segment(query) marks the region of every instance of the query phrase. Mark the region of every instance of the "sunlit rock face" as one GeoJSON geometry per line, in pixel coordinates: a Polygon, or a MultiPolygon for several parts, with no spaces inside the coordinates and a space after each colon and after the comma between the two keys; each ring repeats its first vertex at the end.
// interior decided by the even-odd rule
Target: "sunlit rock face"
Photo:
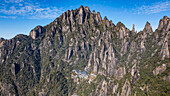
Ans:
{"type": "Polygon", "coordinates": [[[158,28],[153,32],[151,25],[148,21],[141,32],[135,32],[134,25],[131,31],[123,23],[119,22],[116,25],[106,17],[102,18],[99,12],[91,11],[89,7],[80,6],[77,10],[68,10],[62,14],[49,24],[45,26],[38,26],[31,30],[29,36],[19,34],[13,38],[8,40],[0,38],[0,90],[0,95],[12,95],[16,96],[33,95],[39,95],[70,96],[73,94],[80,96],[122,96],[155,95],[169,95],[169,86],[170,77],[169,70],[170,64],[169,66],[170,30],[169,17],[165,16],[160,20],[158,28]]]}

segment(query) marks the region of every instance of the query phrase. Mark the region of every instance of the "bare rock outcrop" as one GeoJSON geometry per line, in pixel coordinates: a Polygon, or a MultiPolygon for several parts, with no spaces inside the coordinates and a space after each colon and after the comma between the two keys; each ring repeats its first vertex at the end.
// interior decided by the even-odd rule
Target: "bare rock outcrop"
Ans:
{"type": "Polygon", "coordinates": [[[127,78],[122,88],[121,96],[131,96],[131,90],[132,92],[131,87],[129,80],[127,78]]]}
{"type": "Polygon", "coordinates": [[[35,39],[38,38],[41,34],[45,32],[45,30],[42,26],[38,26],[36,27],[31,31],[29,35],[33,38],[31,39],[35,39]]]}
{"type": "Polygon", "coordinates": [[[99,25],[100,24],[102,23],[102,18],[99,12],[98,11],[95,17],[95,19],[99,25]]]}
{"type": "MultiPolygon", "coordinates": [[[[137,83],[136,80],[137,82],[137,78],[138,80],[140,75],[138,68],[137,70],[136,62],[131,69],[131,77],[132,75],[131,80],[132,83],[137,83]]],[[[135,59],[135,61],[136,61],[136,60],[135,59]]]]}
{"type": "Polygon", "coordinates": [[[125,37],[129,36],[129,31],[125,26],[123,23],[119,22],[118,22],[116,26],[116,30],[114,31],[117,31],[117,36],[121,37],[119,38],[122,39],[125,37]]]}
{"type": "Polygon", "coordinates": [[[145,52],[146,48],[145,44],[146,40],[146,38],[152,34],[153,32],[152,27],[151,27],[149,22],[147,22],[144,29],[143,29],[141,37],[142,39],[140,43],[141,53],[145,52]]]}
{"type": "Polygon", "coordinates": [[[170,30],[165,37],[163,43],[161,50],[160,55],[162,58],[162,59],[167,58],[169,58],[170,54],[169,53],[169,49],[168,44],[170,36],[170,30]]]}
{"type": "Polygon", "coordinates": [[[144,33],[149,33],[149,35],[153,33],[152,27],[151,26],[149,22],[147,22],[144,29],[143,30],[144,33]]]}
{"type": "Polygon", "coordinates": [[[85,16],[84,7],[83,6],[79,6],[81,7],[77,10],[79,10],[78,19],[78,24],[82,24],[84,21],[85,16]]]}
{"type": "Polygon", "coordinates": [[[122,78],[124,78],[122,77],[126,74],[126,70],[125,67],[122,67],[118,68],[115,72],[114,77],[118,80],[120,80],[122,78]]]}
{"type": "Polygon", "coordinates": [[[153,70],[153,74],[156,75],[160,74],[164,71],[166,70],[166,64],[162,64],[161,66],[155,67],[157,68],[153,70]]]}
{"type": "Polygon", "coordinates": [[[168,81],[170,82],[170,75],[166,76],[162,79],[168,81]]]}
{"type": "Polygon", "coordinates": [[[133,23],[132,32],[135,32],[135,25],[133,23]]]}
{"type": "Polygon", "coordinates": [[[164,16],[163,19],[162,18],[159,22],[158,30],[162,30],[163,29],[165,31],[170,31],[170,19],[166,16],[164,16]]]}
{"type": "Polygon", "coordinates": [[[113,86],[113,90],[112,94],[115,96],[116,96],[119,86],[119,83],[117,83],[117,84],[113,86]]]}
{"type": "Polygon", "coordinates": [[[98,96],[107,96],[107,86],[108,88],[107,84],[108,85],[106,81],[104,80],[101,87],[100,91],[100,95],[98,96]]]}
{"type": "MultiPolygon", "coordinates": [[[[115,26],[112,21],[104,17],[103,20],[99,12],[90,11],[89,7],[80,6],[80,8],[73,10],[68,10],[61,15],[47,26],[38,26],[33,29],[28,36],[23,36],[19,35],[9,40],[0,39],[0,64],[1,70],[0,95],[4,92],[4,95],[13,95],[11,92],[18,96],[23,95],[58,95],[56,96],[65,95],[69,95],[75,92],[79,95],[94,96],[108,96],[112,95],[116,96],[130,96],[138,93],[138,89],[143,94],[153,94],[150,92],[155,92],[154,88],[152,89],[150,85],[155,78],[144,78],[151,76],[158,78],[160,73],[164,82],[170,81],[169,69],[169,63],[170,31],[170,26],[169,19],[166,15],[160,22],[158,29],[154,33],[149,22],[147,22],[144,29],[140,33],[135,32],[134,24],[132,30],[127,29],[124,24],[120,22],[115,26]],[[155,67],[155,62],[160,65],[153,70],[148,70],[155,67]],[[83,75],[89,78],[82,78],[83,75]],[[19,88],[19,92],[17,92],[16,88],[19,88]],[[149,79],[151,83],[147,83],[149,79]],[[135,91],[131,89],[135,87],[135,91]],[[146,72],[141,72],[146,70],[146,72]]],[[[162,91],[156,90],[160,93],[162,91]]]]}

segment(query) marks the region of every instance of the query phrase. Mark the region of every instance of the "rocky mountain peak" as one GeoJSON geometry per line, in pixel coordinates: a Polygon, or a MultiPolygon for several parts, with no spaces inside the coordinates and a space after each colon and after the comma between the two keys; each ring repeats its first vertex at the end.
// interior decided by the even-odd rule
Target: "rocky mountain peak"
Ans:
{"type": "Polygon", "coordinates": [[[87,13],[87,12],[91,13],[90,8],[87,6],[83,7],[83,5],[81,5],[77,10],[81,13],[87,13]]]}
{"type": "Polygon", "coordinates": [[[116,29],[117,28],[125,27],[125,26],[122,22],[118,22],[116,25],[116,29]]]}
{"type": "Polygon", "coordinates": [[[170,29],[170,19],[166,16],[164,16],[159,22],[158,30],[163,30],[163,29],[167,31],[169,31],[170,29]]]}
{"type": "Polygon", "coordinates": [[[84,8],[82,4],[77,10],[81,12],[80,13],[84,11],[84,9],[89,9],[87,6],[85,7],[84,8]]]}
{"type": "Polygon", "coordinates": [[[89,11],[90,11],[89,7],[87,6],[84,7],[84,8],[89,11]]]}
{"type": "Polygon", "coordinates": [[[44,28],[43,27],[39,25],[39,26],[36,27],[32,30],[31,31],[29,35],[34,39],[38,38],[41,34],[45,32],[44,28]]]}
{"type": "Polygon", "coordinates": [[[82,4],[79,8],[84,8],[82,4]]]}
{"type": "Polygon", "coordinates": [[[110,23],[106,16],[105,16],[103,20],[104,24],[108,27],[110,27],[110,23]]]}
{"type": "Polygon", "coordinates": [[[135,32],[135,24],[133,24],[132,31],[133,32],[135,32]]]}
{"type": "Polygon", "coordinates": [[[143,31],[145,33],[152,33],[152,31],[153,33],[152,28],[149,22],[147,20],[145,27],[143,31]]]}
{"type": "Polygon", "coordinates": [[[106,16],[104,17],[104,21],[108,20],[106,16]]]}
{"type": "Polygon", "coordinates": [[[68,10],[61,15],[52,22],[46,26],[37,26],[30,32],[29,36],[25,35],[18,35],[8,41],[0,37],[0,68],[3,70],[0,70],[0,96],[10,96],[8,95],[16,96],[35,95],[44,96],[48,95],[57,96],[71,96],[71,94],[75,93],[79,96],[111,96],[109,95],[118,96],[129,96],[148,95],[155,96],[155,94],[160,96],[165,95],[169,95],[170,75],[169,72],[170,50],[169,52],[170,38],[169,24],[169,18],[166,16],[160,20],[159,31],[157,30],[151,34],[152,30],[149,22],[146,23],[144,30],[138,33],[135,33],[135,26],[134,24],[131,32],[123,23],[119,22],[115,26],[112,21],[105,16],[103,20],[99,12],[95,13],[95,11],[91,12],[89,7],[80,6],[80,8],[73,10],[68,10]]]}
{"type": "Polygon", "coordinates": [[[97,11],[97,15],[101,16],[99,11],[98,13],[97,11]]]}
{"type": "Polygon", "coordinates": [[[93,14],[95,14],[95,10],[93,10],[93,14]]]}
{"type": "Polygon", "coordinates": [[[109,21],[112,28],[116,27],[115,26],[113,22],[112,21],[111,19],[110,21],[109,21]]]}
{"type": "Polygon", "coordinates": [[[99,12],[97,12],[95,18],[95,19],[97,22],[97,23],[101,24],[102,18],[99,12]]]}
{"type": "Polygon", "coordinates": [[[125,37],[129,36],[129,29],[127,29],[123,23],[119,22],[118,22],[115,29],[114,29],[117,33],[117,34],[121,40],[122,39],[125,37]]]}
{"type": "Polygon", "coordinates": [[[78,10],[79,11],[78,14],[78,24],[83,24],[85,16],[84,6],[83,8],[82,4],[78,10]]]}

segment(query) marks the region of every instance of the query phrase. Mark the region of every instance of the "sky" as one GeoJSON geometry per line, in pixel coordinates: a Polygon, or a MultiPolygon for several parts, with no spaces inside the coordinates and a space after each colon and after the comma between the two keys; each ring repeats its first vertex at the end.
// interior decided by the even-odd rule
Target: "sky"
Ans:
{"type": "Polygon", "coordinates": [[[164,17],[162,16],[166,16],[170,17],[170,0],[0,0],[0,38],[2,37],[6,39],[10,39],[17,35],[18,34],[22,34],[29,35],[29,32],[38,25],[44,26],[48,24],[63,13],[64,12],[68,10],[74,10],[80,7],[81,5],[89,7],[91,11],[95,10],[96,12],[100,12],[100,13],[103,19],[106,15],[109,20],[112,20],[115,25],[120,21],[121,22],[128,28],[131,30],[133,25],[134,24],[135,24],[135,28],[138,32],[144,29],[147,20],[151,25],[154,31],[158,26],[159,22],[159,20],[164,17]]]}

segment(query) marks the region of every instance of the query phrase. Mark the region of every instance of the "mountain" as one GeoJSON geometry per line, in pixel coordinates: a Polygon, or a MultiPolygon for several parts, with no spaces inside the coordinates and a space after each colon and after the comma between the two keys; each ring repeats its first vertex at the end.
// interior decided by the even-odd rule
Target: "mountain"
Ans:
{"type": "Polygon", "coordinates": [[[4,96],[8,95],[17,96],[29,95],[42,96],[48,95],[57,96],[72,96],[70,95],[89,96],[140,96],[150,95],[153,96],[166,95],[170,94],[170,21],[169,17],[165,16],[160,20],[158,28],[153,32],[152,28],[149,22],[147,22],[143,31],[135,32],[134,25],[131,31],[123,23],[119,22],[115,25],[111,20],[109,21],[105,16],[103,20],[99,12],[90,11],[89,7],[80,6],[78,9],[65,12],[48,25],[44,26],[38,26],[31,30],[29,36],[20,34],[9,40],[2,38],[0,40],[0,95],[4,96]]]}

